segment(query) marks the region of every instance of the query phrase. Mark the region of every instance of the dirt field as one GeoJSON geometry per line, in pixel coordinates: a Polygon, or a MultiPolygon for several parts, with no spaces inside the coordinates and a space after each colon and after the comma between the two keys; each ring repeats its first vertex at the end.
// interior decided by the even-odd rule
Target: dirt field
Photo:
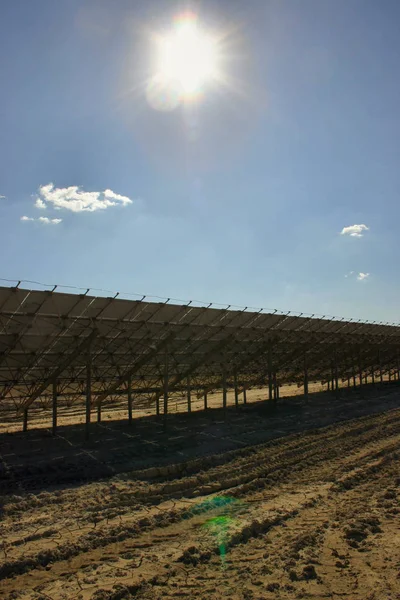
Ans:
{"type": "Polygon", "coordinates": [[[313,394],[307,403],[300,399],[280,400],[276,407],[268,403],[252,403],[237,411],[229,410],[225,420],[219,409],[192,415],[170,415],[167,431],[155,417],[142,417],[130,429],[125,422],[109,421],[94,425],[90,442],[82,443],[82,425],[64,425],[54,440],[46,429],[1,435],[0,598],[110,600],[133,598],[153,599],[196,598],[206,599],[339,598],[375,600],[400,598],[400,396],[398,384],[387,384],[342,393],[341,399],[325,393],[313,394]]]}

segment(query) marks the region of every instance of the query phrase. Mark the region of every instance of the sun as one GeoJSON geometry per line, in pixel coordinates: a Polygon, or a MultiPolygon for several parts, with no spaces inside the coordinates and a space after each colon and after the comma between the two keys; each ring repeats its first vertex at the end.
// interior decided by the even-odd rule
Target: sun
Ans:
{"type": "Polygon", "coordinates": [[[179,93],[185,100],[196,96],[203,91],[206,85],[218,77],[218,46],[216,40],[201,29],[195,15],[187,14],[176,19],[173,30],[166,35],[157,38],[157,65],[155,78],[165,87],[174,90],[178,89],[179,93]]]}

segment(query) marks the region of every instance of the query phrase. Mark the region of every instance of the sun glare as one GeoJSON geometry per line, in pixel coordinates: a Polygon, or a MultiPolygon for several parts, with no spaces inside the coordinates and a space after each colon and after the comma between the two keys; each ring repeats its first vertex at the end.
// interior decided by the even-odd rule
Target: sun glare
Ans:
{"type": "Polygon", "coordinates": [[[162,91],[164,99],[179,96],[179,100],[190,100],[196,98],[204,90],[205,86],[218,76],[218,50],[216,40],[201,29],[194,14],[186,14],[175,20],[173,30],[165,36],[157,37],[157,61],[156,72],[153,78],[152,89],[156,88],[158,92],[162,91]]]}
{"type": "Polygon", "coordinates": [[[199,91],[206,82],[212,78],[216,70],[216,50],[213,41],[198,29],[197,23],[192,19],[187,19],[179,22],[174,33],[160,41],[160,74],[172,82],[177,82],[185,95],[190,95],[199,91]]]}

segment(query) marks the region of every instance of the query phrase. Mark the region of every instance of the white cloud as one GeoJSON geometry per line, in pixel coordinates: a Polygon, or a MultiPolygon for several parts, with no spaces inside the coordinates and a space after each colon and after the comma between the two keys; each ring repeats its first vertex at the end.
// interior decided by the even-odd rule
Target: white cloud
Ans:
{"type": "Polygon", "coordinates": [[[370,275],[371,274],[367,273],[360,272],[357,276],[357,280],[359,281],[363,281],[370,277],[370,275]]]}
{"type": "Polygon", "coordinates": [[[35,221],[40,222],[44,224],[49,224],[56,225],[62,222],[62,219],[57,218],[51,219],[47,217],[40,217],[37,219],[25,216],[23,216],[19,219],[22,221],[35,221]]]}
{"type": "Polygon", "coordinates": [[[44,201],[43,203],[43,200],[39,198],[38,197],[35,203],[35,207],[39,209],[46,209],[46,205],[44,201]]]}
{"type": "Polygon", "coordinates": [[[63,220],[58,218],[50,219],[46,217],[39,217],[37,220],[40,222],[47,224],[59,224],[63,220]]]}
{"type": "Polygon", "coordinates": [[[6,196],[2,195],[0,195],[0,199],[6,199],[6,196]]]}
{"type": "Polygon", "coordinates": [[[341,235],[348,235],[352,237],[363,237],[363,232],[368,231],[369,227],[364,224],[355,224],[355,225],[344,227],[341,232],[341,235]]]}
{"type": "Polygon", "coordinates": [[[75,212],[93,212],[97,210],[103,210],[111,207],[120,205],[125,206],[132,203],[132,200],[126,196],[118,195],[108,188],[103,192],[89,192],[81,190],[78,186],[72,186],[65,188],[56,188],[52,182],[39,188],[39,196],[35,205],[39,208],[43,208],[47,203],[51,203],[55,209],[66,209],[75,212]]]}
{"type": "Polygon", "coordinates": [[[354,271],[350,271],[349,273],[345,275],[345,279],[346,278],[350,277],[354,275],[354,271]]]}

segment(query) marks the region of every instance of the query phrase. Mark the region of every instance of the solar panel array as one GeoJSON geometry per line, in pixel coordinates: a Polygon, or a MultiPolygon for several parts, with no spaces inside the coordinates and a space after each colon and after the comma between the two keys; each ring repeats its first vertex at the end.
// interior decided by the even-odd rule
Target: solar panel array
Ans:
{"type": "Polygon", "coordinates": [[[345,320],[308,317],[275,312],[223,309],[211,306],[180,305],[163,302],[140,301],[28,289],[0,287],[0,402],[10,398],[21,411],[52,390],[53,383],[57,385],[58,394],[72,398],[85,396],[89,373],[91,389],[91,401],[94,406],[127,393],[128,388],[134,396],[147,399],[150,406],[164,394],[167,378],[168,394],[189,387],[199,395],[226,387],[248,388],[267,384],[273,376],[281,384],[303,382],[306,369],[310,381],[328,381],[335,375],[340,379],[385,371],[398,373],[400,350],[400,327],[383,324],[369,324],[345,320]]]}

